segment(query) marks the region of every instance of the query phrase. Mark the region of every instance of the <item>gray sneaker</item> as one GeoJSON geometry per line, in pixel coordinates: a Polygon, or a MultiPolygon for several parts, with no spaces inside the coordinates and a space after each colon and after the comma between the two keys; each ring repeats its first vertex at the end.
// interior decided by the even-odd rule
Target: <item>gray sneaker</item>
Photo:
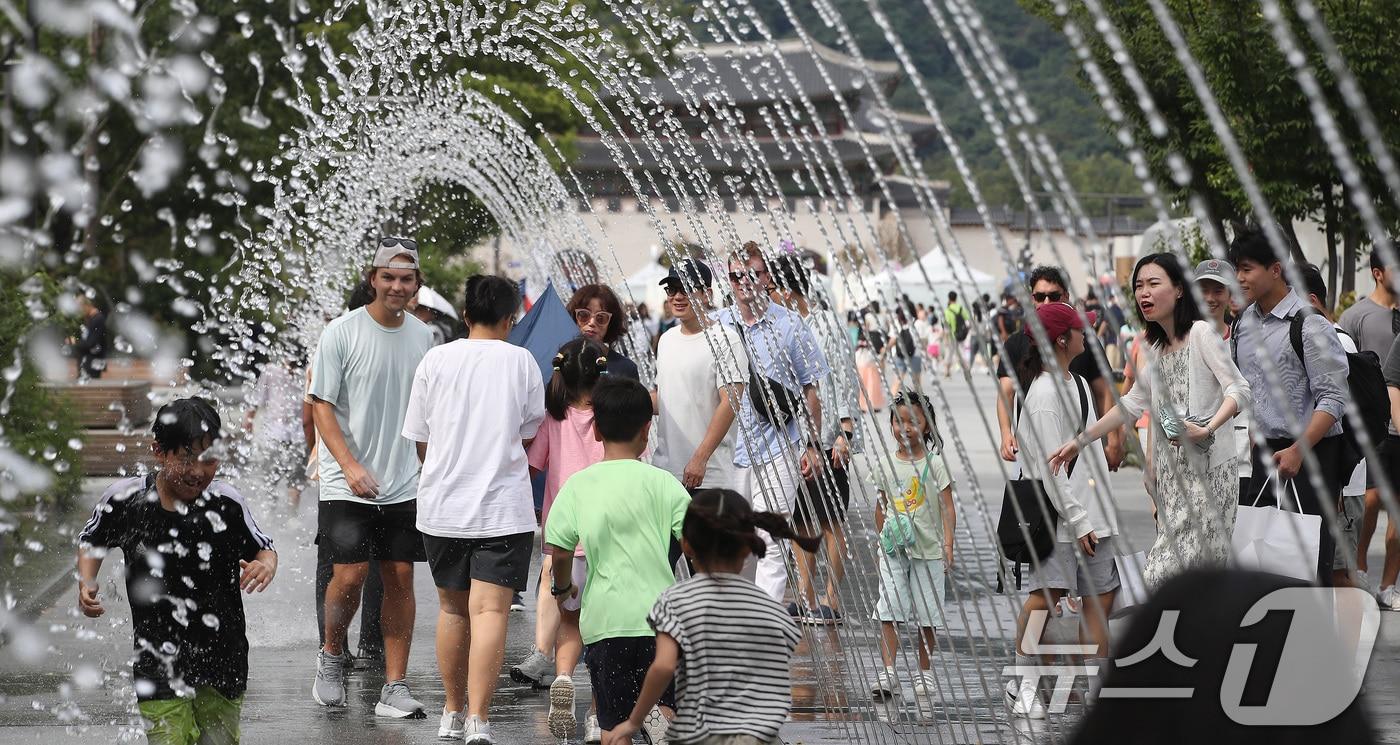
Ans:
{"type": "Polygon", "coordinates": [[[464,738],[465,719],[462,712],[449,712],[444,710],[440,719],[440,725],[438,733],[438,738],[448,740],[458,740],[464,738]]]}
{"type": "Polygon", "coordinates": [[[322,706],[346,706],[346,696],[344,659],[338,655],[330,655],[323,650],[318,653],[317,664],[317,671],[312,692],[314,700],[322,706]]]}
{"type": "Polygon", "coordinates": [[[530,654],[523,662],[510,668],[510,677],[518,683],[529,685],[536,689],[548,688],[554,682],[554,661],[533,647],[530,654]]]}
{"type": "Polygon", "coordinates": [[[397,680],[383,686],[380,699],[374,708],[377,716],[407,719],[422,719],[427,717],[423,705],[411,696],[410,689],[404,680],[397,680]]]}
{"type": "Polygon", "coordinates": [[[548,727],[551,735],[560,740],[573,739],[577,725],[575,709],[575,688],[570,676],[556,676],[549,689],[548,727]]]}
{"type": "Polygon", "coordinates": [[[642,729],[650,745],[668,745],[667,734],[671,721],[654,705],[643,721],[642,729]]]}

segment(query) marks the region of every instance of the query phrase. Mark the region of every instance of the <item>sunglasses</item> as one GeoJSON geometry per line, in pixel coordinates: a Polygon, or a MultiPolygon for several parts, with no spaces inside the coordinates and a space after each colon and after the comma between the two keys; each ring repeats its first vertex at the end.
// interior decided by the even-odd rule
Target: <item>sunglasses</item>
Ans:
{"type": "MultiPolygon", "coordinates": [[[[667,298],[685,294],[685,290],[683,286],[677,283],[675,284],[670,284],[663,287],[663,292],[667,298]]],[[[696,293],[702,292],[703,290],[697,288],[696,293]]]]}
{"type": "Polygon", "coordinates": [[[730,272],[729,277],[732,282],[737,283],[750,279],[755,279],[761,276],[768,276],[767,270],[751,270],[740,272],[730,272]]]}
{"type": "Polygon", "coordinates": [[[1062,292],[1056,291],[1051,292],[1037,292],[1032,294],[1033,299],[1038,303],[1053,302],[1060,302],[1064,295],[1062,292]]]}
{"type": "Polygon", "coordinates": [[[574,315],[577,325],[582,326],[587,324],[593,320],[598,326],[607,327],[610,323],[613,313],[606,311],[599,311],[595,313],[587,309],[582,308],[575,310],[574,315]]]}
{"type": "Polygon", "coordinates": [[[417,242],[412,239],[393,237],[386,237],[381,239],[380,243],[380,247],[386,248],[403,247],[416,252],[418,248],[417,242]]]}

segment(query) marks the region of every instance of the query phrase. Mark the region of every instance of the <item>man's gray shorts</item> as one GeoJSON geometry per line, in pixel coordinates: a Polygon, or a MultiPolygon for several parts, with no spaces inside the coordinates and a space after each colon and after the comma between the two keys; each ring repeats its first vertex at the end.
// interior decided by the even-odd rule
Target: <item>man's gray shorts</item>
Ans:
{"type": "Polygon", "coordinates": [[[1364,495],[1342,496],[1342,508],[1338,515],[1339,528],[1344,539],[1337,544],[1334,552],[1333,569],[1338,570],[1346,568],[1350,562],[1353,566],[1357,560],[1359,541],[1359,532],[1363,518],[1364,506],[1364,495]]]}
{"type": "Polygon", "coordinates": [[[1027,590],[1058,589],[1067,590],[1070,596],[1087,596],[1100,594],[1119,588],[1120,582],[1114,558],[1117,554],[1112,536],[1099,539],[1093,556],[1079,554],[1075,547],[1076,543],[1057,542],[1053,553],[1042,562],[1038,571],[1034,570],[1029,573],[1027,590]]]}

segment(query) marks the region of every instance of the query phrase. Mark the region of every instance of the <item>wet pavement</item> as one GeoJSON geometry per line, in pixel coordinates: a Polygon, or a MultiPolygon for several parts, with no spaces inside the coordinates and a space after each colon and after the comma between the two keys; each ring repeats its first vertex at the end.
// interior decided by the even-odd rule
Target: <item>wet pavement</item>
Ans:
{"type": "MultiPolygon", "coordinates": [[[[940,631],[934,667],[940,688],[934,697],[915,697],[909,686],[888,702],[873,701],[868,690],[879,667],[877,624],[869,620],[879,584],[872,561],[875,538],[869,489],[853,489],[849,534],[853,552],[841,593],[845,622],[837,627],[807,627],[794,664],[793,715],[781,734],[789,743],[940,743],[1065,741],[1082,709],[1078,704],[1028,730],[1025,721],[1009,723],[1001,698],[1002,666],[1010,663],[1012,630],[1019,599],[996,593],[994,530],[1003,477],[966,383],[945,388],[953,414],[942,422],[945,437],[956,421],[972,472],[956,456],[948,459],[959,486],[958,566],[950,576],[945,630],[940,631]],[[970,487],[974,476],[983,492],[979,501],[970,487]]],[[[246,599],[251,673],[242,716],[244,743],[404,744],[437,742],[435,713],[425,721],[386,721],[372,715],[383,673],[364,670],[350,675],[350,706],[326,710],[310,700],[317,636],[312,600],[314,507],[306,502],[295,515],[282,501],[250,497],[257,516],[278,541],[281,569],[270,590],[246,599]]],[[[129,672],[130,620],[114,560],[101,573],[107,616],[96,621],[78,617],[68,591],[0,651],[0,743],[141,742],[129,672]]],[[[1385,612],[1367,683],[1367,701],[1384,742],[1400,742],[1400,615],[1385,612]]],[[[552,743],[546,727],[546,693],[527,690],[503,675],[492,708],[492,729],[498,743],[552,743]]],[[[433,713],[443,699],[432,647],[437,598],[425,565],[419,565],[415,581],[419,600],[408,682],[433,713]]],[[[1142,550],[1150,545],[1154,529],[1139,470],[1125,470],[1111,477],[1127,544],[1142,550]]],[[[506,665],[524,658],[533,640],[533,597],[527,597],[527,611],[512,614],[507,638],[506,665]]],[[[588,701],[587,676],[578,671],[580,721],[588,701]]],[[[991,402],[992,384],[978,381],[977,392],[984,402],[991,402]]],[[[1383,524],[1373,545],[1373,565],[1379,566],[1383,524]]],[[[912,649],[902,649],[900,669],[911,669],[912,649]]]]}

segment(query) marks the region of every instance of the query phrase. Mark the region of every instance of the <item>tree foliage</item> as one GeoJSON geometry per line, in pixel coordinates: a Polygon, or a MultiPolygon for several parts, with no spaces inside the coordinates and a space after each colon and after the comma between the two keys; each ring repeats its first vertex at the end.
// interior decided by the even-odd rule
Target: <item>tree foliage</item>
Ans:
{"type": "MultiPolygon", "coordinates": [[[[1322,225],[1328,242],[1331,272],[1342,271],[1343,291],[1350,290],[1356,254],[1370,241],[1303,91],[1275,39],[1259,5],[1221,0],[1165,0],[1242,150],[1276,218],[1291,232],[1293,220],[1313,220],[1322,225]]],[[[1242,185],[1206,115],[1204,106],[1146,0],[1125,0],[1104,6],[1134,61],[1166,125],[1165,135],[1155,138],[1146,115],[1131,103],[1137,100],[1104,38],[1093,34],[1094,20],[1082,4],[1073,4],[1069,15],[1090,37],[1092,53],[1105,72],[1156,177],[1181,202],[1194,193],[1202,199],[1216,223],[1250,220],[1253,211],[1242,185]],[[1190,181],[1178,187],[1172,180],[1169,157],[1175,151],[1190,169],[1190,181]]],[[[1388,148],[1400,141],[1400,60],[1394,53],[1400,40],[1394,0],[1319,0],[1317,8],[1377,118],[1388,148]]],[[[1289,2],[1283,2],[1285,17],[1339,124],[1339,133],[1357,163],[1387,230],[1394,234],[1399,216],[1322,53],[1289,2]]],[[[1059,22],[1053,3],[1043,0],[1023,0],[1026,7],[1047,20],[1059,22]]]]}

